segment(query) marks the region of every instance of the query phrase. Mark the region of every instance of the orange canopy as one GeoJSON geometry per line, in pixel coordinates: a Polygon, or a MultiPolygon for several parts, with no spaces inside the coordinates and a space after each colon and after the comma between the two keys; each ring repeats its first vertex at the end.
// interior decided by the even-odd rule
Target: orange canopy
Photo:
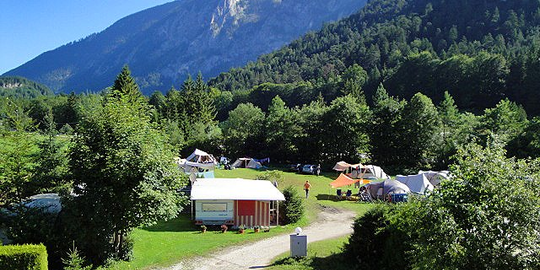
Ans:
{"type": "Polygon", "coordinates": [[[330,183],[331,187],[336,188],[344,186],[351,185],[357,182],[360,182],[360,184],[366,184],[371,182],[369,180],[359,179],[353,179],[344,174],[340,174],[340,176],[335,180],[330,183]]]}

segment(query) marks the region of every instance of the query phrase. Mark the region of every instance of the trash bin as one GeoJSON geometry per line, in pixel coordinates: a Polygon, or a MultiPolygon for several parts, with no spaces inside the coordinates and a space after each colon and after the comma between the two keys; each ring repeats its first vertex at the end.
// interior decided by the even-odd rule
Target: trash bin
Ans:
{"type": "Polygon", "coordinates": [[[307,256],[307,235],[290,234],[290,245],[291,257],[303,257],[307,256]]]}

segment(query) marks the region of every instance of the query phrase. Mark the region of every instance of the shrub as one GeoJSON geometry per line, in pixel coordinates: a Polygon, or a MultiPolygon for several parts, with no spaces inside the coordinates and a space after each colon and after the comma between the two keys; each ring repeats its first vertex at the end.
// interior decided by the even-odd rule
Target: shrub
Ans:
{"type": "Polygon", "coordinates": [[[42,244],[38,245],[16,245],[0,246],[0,269],[23,270],[44,270],[48,269],[47,254],[46,247],[42,244]]]}
{"type": "Polygon", "coordinates": [[[62,263],[64,264],[64,270],[88,270],[92,269],[92,265],[86,266],[84,266],[85,262],[84,258],[83,258],[75,246],[68,254],[68,258],[62,259],[62,263]]]}
{"type": "Polygon", "coordinates": [[[302,198],[298,194],[297,190],[290,186],[285,188],[283,192],[285,198],[285,202],[281,202],[280,208],[281,220],[283,224],[287,224],[294,223],[300,220],[304,213],[304,207],[302,198]]]}
{"type": "Polygon", "coordinates": [[[383,205],[380,205],[370,210],[363,216],[355,220],[353,227],[354,231],[345,247],[345,257],[351,260],[363,269],[409,269],[405,259],[405,253],[408,247],[406,235],[394,226],[391,221],[392,215],[395,215],[395,206],[383,205]]]}

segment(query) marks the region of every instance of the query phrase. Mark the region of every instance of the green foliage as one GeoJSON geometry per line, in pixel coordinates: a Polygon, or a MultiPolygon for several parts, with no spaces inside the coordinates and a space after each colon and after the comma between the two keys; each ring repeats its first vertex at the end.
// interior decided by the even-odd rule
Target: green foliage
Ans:
{"type": "Polygon", "coordinates": [[[263,133],[264,129],[265,116],[261,109],[249,103],[247,104],[239,104],[234,110],[230,111],[228,119],[222,123],[223,137],[226,148],[226,152],[233,156],[245,156],[243,155],[253,156],[258,155],[263,147],[264,140],[263,133]]]}
{"type": "Polygon", "coordinates": [[[410,237],[412,247],[410,261],[414,269],[535,269],[539,267],[539,241],[540,199],[538,198],[539,186],[536,180],[540,169],[537,161],[516,160],[504,158],[504,151],[500,148],[490,148],[482,149],[479,145],[471,144],[458,152],[455,165],[452,171],[454,177],[449,181],[443,181],[442,186],[427,198],[403,205],[391,221],[410,237]]]}
{"type": "Polygon", "coordinates": [[[385,169],[390,167],[390,171],[400,166],[402,156],[399,154],[399,150],[404,142],[400,138],[401,134],[400,129],[400,124],[402,121],[402,116],[406,101],[401,101],[394,97],[390,97],[382,84],[381,84],[373,98],[374,104],[373,109],[373,118],[370,123],[369,134],[372,139],[371,142],[371,151],[373,160],[376,164],[380,164],[386,166],[385,169]]]}
{"type": "Polygon", "coordinates": [[[357,269],[409,269],[405,252],[408,249],[406,235],[391,224],[390,217],[394,214],[395,210],[392,206],[386,205],[379,205],[367,212],[362,216],[355,220],[353,227],[354,232],[350,237],[344,248],[344,256],[357,265],[357,269]]]}
{"type": "Polygon", "coordinates": [[[266,124],[266,146],[271,157],[275,159],[278,162],[294,162],[289,158],[296,156],[298,150],[295,144],[296,136],[299,132],[299,128],[297,124],[296,117],[293,111],[288,108],[278,95],[273,99],[269,108],[268,115],[265,122],[266,124]]]}
{"type": "Polygon", "coordinates": [[[368,124],[371,118],[371,112],[368,106],[360,103],[355,97],[350,95],[334,99],[323,117],[324,128],[323,130],[324,138],[323,144],[326,157],[324,161],[330,163],[336,160],[359,160],[364,153],[369,153],[369,138],[367,133],[368,129],[368,124]]]}
{"type": "MultiPolygon", "coordinates": [[[[73,180],[74,193],[78,196],[66,199],[66,207],[75,225],[87,227],[85,231],[75,230],[72,233],[83,254],[95,264],[102,264],[107,258],[129,259],[130,242],[125,238],[133,228],[176,216],[182,205],[182,197],[179,191],[185,179],[181,176],[174,162],[174,154],[168,146],[166,136],[151,123],[147,106],[134,86],[127,82],[126,89],[113,89],[101,106],[87,112],[78,125],[76,134],[73,138],[70,154],[69,171],[73,180]]],[[[125,77],[125,68],[117,80],[131,82],[125,77]]]]}
{"type": "Polygon", "coordinates": [[[47,255],[46,246],[42,245],[14,245],[0,246],[0,269],[25,270],[48,270],[47,259],[47,255]]]}
{"type": "Polygon", "coordinates": [[[509,159],[504,157],[504,151],[499,147],[485,149],[475,144],[470,144],[457,152],[456,163],[452,169],[453,179],[441,182],[441,188],[436,190],[428,197],[419,199],[413,198],[409,203],[397,205],[393,208],[381,207],[371,211],[355,222],[354,232],[345,248],[350,259],[356,258],[359,267],[391,269],[537,269],[540,264],[539,256],[540,206],[538,177],[540,170],[538,161],[509,159]]]}
{"type": "Polygon", "coordinates": [[[49,111],[44,120],[46,131],[45,138],[38,143],[39,151],[37,158],[37,171],[33,177],[31,185],[32,185],[35,193],[58,191],[58,188],[66,184],[67,184],[67,156],[66,149],[62,143],[57,138],[56,124],[54,122],[52,111],[49,111]]]}
{"type": "Polygon", "coordinates": [[[509,143],[507,148],[508,150],[509,156],[515,156],[519,158],[527,158],[529,157],[536,158],[540,157],[540,118],[534,117],[524,129],[523,132],[511,141],[509,143]]]}
{"type": "Polygon", "coordinates": [[[27,79],[22,77],[14,76],[2,76],[0,79],[0,97],[28,98],[36,98],[34,97],[53,95],[53,92],[46,86],[27,79]]]}
{"type": "Polygon", "coordinates": [[[283,178],[283,174],[281,171],[277,170],[266,170],[268,171],[264,171],[262,174],[258,174],[256,177],[256,179],[261,180],[278,181],[278,182],[283,178]]]}
{"type": "Polygon", "coordinates": [[[162,124],[171,138],[171,142],[179,152],[183,149],[190,149],[203,146],[208,149],[207,145],[211,145],[213,149],[217,148],[221,132],[214,120],[216,115],[216,111],[214,103],[214,93],[203,80],[200,73],[195,82],[190,76],[183,82],[181,91],[171,88],[164,98],[161,94],[155,94],[151,97],[150,104],[154,106],[157,111],[157,115],[154,115],[155,120],[161,120],[162,124]]]}
{"type": "Polygon", "coordinates": [[[117,77],[115,81],[110,93],[107,97],[110,99],[117,99],[124,98],[129,103],[137,103],[143,101],[143,97],[135,80],[131,75],[131,72],[126,64],[122,69],[121,73],[117,77]]]}
{"type": "Polygon", "coordinates": [[[368,78],[368,74],[362,67],[357,64],[353,64],[353,65],[349,67],[344,71],[343,76],[343,91],[344,95],[350,94],[358,99],[360,103],[365,103],[365,97],[362,88],[366,82],[368,78]]]}
{"type": "Polygon", "coordinates": [[[308,104],[297,110],[298,116],[298,124],[300,127],[300,132],[296,136],[296,142],[299,154],[297,157],[297,162],[313,163],[318,162],[316,163],[323,162],[326,158],[323,153],[326,151],[325,142],[327,138],[325,131],[326,125],[324,116],[326,115],[329,108],[326,106],[321,98],[308,104]]]}
{"type": "Polygon", "coordinates": [[[85,261],[75,246],[74,248],[69,251],[68,256],[67,258],[61,260],[64,265],[64,270],[91,270],[92,266],[91,265],[85,266],[85,261]]]}
{"type": "MultiPolygon", "coordinates": [[[[456,103],[461,109],[479,111],[491,107],[505,97],[522,104],[531,115],[538,115],[540,108],[536,91],[538,84],[539,49],[536,42],[539,38],[538,11],[540,4],[536,1],[452,1],[402,0],[398,1],[372,0],[359,12],[349,17],[327,25],[317,32],[308,34],[275,52],[260,57],[257,61],[239,69],[233,69],[211,80],[210,84],[222,90],[234,92],[249,91],[264,83],[295,84],[299,82],[310,85],[312,93],[322,92],[326,96],[337,97],[331,93],[333,86],[347,94],[361,89],[370,96],[375,92],[380,82],[384,82],[390,94],[409,99],[419,90],[437,102],[441,101],[445,90],[455,97],[456,103]],[[361,72],[359,68],[364,69],[368,74],[361,72]],[[361,87],[363,81],[367,82],[361,87]]],[[[293,106],[284,95],[280,95],[288,105],[293,106]]]]}
{"type": "Polygon", "coordinates": [[[436,154],[435,149],[440,143],[438,140],[438,135],[440,132],[438,113],[430,98],[420,93],[416,93],[404,108],[402,121],[400,128],[402,141],[407,141],[401,148],[403,158],[400,165],[410,170],[420,169],[428,166],[434,163],[436,154]]]}
{"type": "Polygon", "coordinates": [[[26,197],[32,195],[32,190],[29,186],[36,169],[37,163],[36,156],[38,152],[35,141],[35,136],[25,131],[23,126],[16,124],[21,130],[16,129],[12,131],[5,132],[4,136],[0,137],[0,143],[3,147],[0,147],[0,205],[6,205],[13,202],[17,202],[26,197]]]}
{"type": "Polygon", "coordinates": [[[482,125],[478,128],[482,129],[478,132],[485,137],[494,137],[499,142],[505,144],[515,138],[522,133],[528,122],[526,114],[522,107],[506,99],[507,100],[501,100],[495,108],[486,109],[482,119],[482,125]]]}
{"type": "Polygon", "coordinates": [[[280,202],[280,215],[281,224],[287,224],[294,223],[300,220],[304,213],[304,207],[303,200],[298,194],[297,190],[293,186],[288,186],[283,190],[283,194],[285,197],[285,201],[280,202]]]}

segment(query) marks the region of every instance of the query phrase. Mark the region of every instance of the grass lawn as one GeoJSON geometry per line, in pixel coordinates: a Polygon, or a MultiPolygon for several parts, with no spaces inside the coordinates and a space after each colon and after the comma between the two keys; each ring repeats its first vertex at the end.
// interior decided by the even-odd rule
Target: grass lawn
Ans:
{"type": "MultiPolygon", "coordinates": [[[[250,241],[254,241],[279,234],[292,232],[296,226],[305,226],[316,219],[321,206],[349,209],[359,214],[363,214],[371,206],[368,204],[358,203],[350,201],[334,201],[335,190],[329,187],[329,183],[338,176],[330,173],[319,176],[297,174],[292,172],[283,172],[283,178],[278,182],[280,191],[290,185],[296,188],[300,195],[304,196],[303,183],[308,179],[312,186],[309,198],[305,201],[306,211],[305,217],[297,223],[273,228],[269,233],[254,233],[249,229],[246,234],[241,235],[234,232],[223,233],[209,230],[206,234],[201,234],[191,222],[188,215],[183,215],[178,218],[146,228],[135,229],[132,235],[134,242],[134,260],[130,262],[119,262],[106,269],[144,269],[153,266],[165,266],[173,264],[188,257],[206,253],[233,245],[250,241]]],[[[264,172],[250,169],[237,169],[233,170],[216,170],[214,175],[218,178],[238,178],[253,179],[264,172]]],[[[315,252],[322,255],[321,251],[315,252]]]]}

